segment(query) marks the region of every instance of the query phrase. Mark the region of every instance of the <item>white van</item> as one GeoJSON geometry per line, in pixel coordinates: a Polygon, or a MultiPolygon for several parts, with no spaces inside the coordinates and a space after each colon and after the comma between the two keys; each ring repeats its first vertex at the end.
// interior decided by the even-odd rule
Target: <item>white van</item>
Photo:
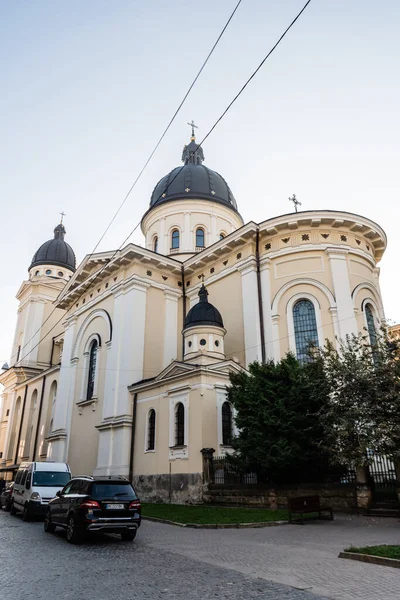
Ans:
{"type": "Polygon", "coordinates": [[[44,462],[21,463],[16,475],[11,502],[11,513],[22,512],[24,521],[28,521],[32,516],[44,516],[48,502],[55,497],[57,492],[62,489],[71,478],[71,474],[69,466],[65,463],[44,462]]]}

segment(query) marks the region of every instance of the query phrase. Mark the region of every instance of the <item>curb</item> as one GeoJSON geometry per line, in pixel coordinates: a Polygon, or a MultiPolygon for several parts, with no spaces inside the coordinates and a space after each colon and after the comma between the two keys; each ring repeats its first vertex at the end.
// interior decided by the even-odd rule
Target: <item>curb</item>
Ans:
{"type": "Polygon", "coordinates": [[[198,529],[234,529],[257,528],[261,528],[284,525],[288,524],[288,521],[273,521],[267,522],[245,523],[219,524],[203,524],[185,523],[181,523],[169,520],[154,517],[142,516],[142,520],[144,520],[182,527],[198,529]]]}
{"type": "Polygon", "coordinates": [[[390,558],[364,554],[359,553],[345,552],[341,552],[338,556],[340,558],[344,558],[377,565],[386,566],[397,568],[400,568],[400,559],[394,559],[390,558]]]}

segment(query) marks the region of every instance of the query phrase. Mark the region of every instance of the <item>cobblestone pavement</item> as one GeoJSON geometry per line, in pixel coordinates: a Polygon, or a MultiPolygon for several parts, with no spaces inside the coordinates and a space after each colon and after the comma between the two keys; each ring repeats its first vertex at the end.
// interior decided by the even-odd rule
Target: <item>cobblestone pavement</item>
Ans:
{"type": "Polygon", "coordinates": [[[152,523],[148,523],[143,533],[144,541],[156,549],[169,549],[175,553],[214,565],[219,565],[247,575],[262,578],[309,591],[315,594],[337,600],[400,600],[400,570],[388,567],[373,565],[338,558],[339,552],[351,545],[360,546],[382,544],[400,544],[400,523],[397,519],[369,518],[358,516],[335,515],[335,521],[313,521],[303,525],[286,525],[261,529],[219,530],[193,530],[152,523]]]}
{"type": "MultiPolygon", "coordinates": [[[[0,598],[16,598],[20,600],[66,600],[80,598],[87,600],[201,600],[322,600],[315,595],[294,589],[288,586],[264,580],[212,564],[174,552],[170,547],[158,548],[157,544],[164,541],[165,532],[171,532],[172,528],[166,530],[163,526],[144,522],[134,543],[122,542],[119,538],[112,536],[93,538],[81,546],[72,546],[66,542],[64,533],[59,530],[54,534],[45,534],[41,522],[23,523],[21,519],[0,511],[0,598]]],[[[191,530],[194,545],[199,531],[191,530]]]]}
{"type": "Polygon", "coordinates": [[[0,510],[0,598],[9,598],[11,593],[20,600],[68,599],[101,600],[156,600],[216,600],[322,600],[328,598],[338,600],[400,600],[400,572],[396,569],[360,563],[336,558],[340,550],[351,544],[363,545],[400,543],[400,524],[397,520],[340,516],[333,522],[309,522],[305,526],[287,525],[262,529],[218,530],[194,530],[144,521],[135,543],[125,543],[113,536],[91,538],[85,545],[74,547],[66,542],[64,533],[58,530],[55,534],[44,534],[42,522],[23,523],[21,519],[0,510]]]}

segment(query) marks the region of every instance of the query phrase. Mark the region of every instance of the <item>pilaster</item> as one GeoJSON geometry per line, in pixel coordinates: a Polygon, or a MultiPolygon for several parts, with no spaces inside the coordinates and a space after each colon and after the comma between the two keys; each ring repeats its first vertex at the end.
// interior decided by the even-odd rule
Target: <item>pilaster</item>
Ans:
{"type": "Polygon", "coordinates": [[[348,250],[337,248],[329,248],[325,250],[329,260],[337,309],[337,321],[335,325],[340,334],[341,339],[345,340],[347,335],[353,334],[357,335],[358,331],[354,310],[349,276],[347,262],[347,258],[348,250]]]}
{"type": "Polygon", "coordinates": [[[178,343],[177,335],[178,329],[178,299],[181,295],[178,293],[173,293],[169,291],[164,291],[165,301],[164,339],[164,351],[163,366],[165,367],[169,365],[171,361],[177,359],[178,343]]]}
{"type": "Polygon", "coordinates": [[[258,299],[257,279],[256,262],[254,258],[238,268],[242,277],[242,293],[243,313],[246,367],[253,362],[262,360],[261,344],[260,325],[258,299]]]}

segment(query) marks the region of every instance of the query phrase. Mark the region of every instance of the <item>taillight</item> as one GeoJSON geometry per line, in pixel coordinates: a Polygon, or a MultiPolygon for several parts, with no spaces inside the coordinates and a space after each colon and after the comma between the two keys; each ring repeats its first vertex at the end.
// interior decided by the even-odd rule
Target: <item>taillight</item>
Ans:
{"type": "Polygon", "coordinates": [[[141,508],[141,504],[139,500],[135,500],[130,503],[129,508],[131,510],[136,510],[140,511],[141,508]]]}
{"type": "Polygon", "coordinates": [[[99,509],[101,508],[99,503],[97,501],[91,500],[87,500],[80,505],[81,508],[91,509],[91,510],[95,509],[99,509]]]}

